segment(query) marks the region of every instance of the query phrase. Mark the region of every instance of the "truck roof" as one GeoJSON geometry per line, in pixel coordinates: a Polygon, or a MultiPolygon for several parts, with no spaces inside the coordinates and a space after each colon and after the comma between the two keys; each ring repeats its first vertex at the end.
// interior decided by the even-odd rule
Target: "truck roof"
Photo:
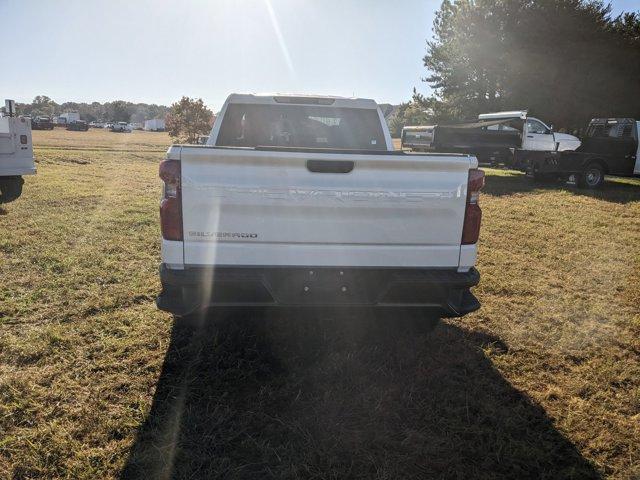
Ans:
{"type": "Polygon", "coordinates": [[[522,110],[520,111],[508,111],[489,113],[481,114],[477,115],[479,120],[492,120],[512,118],[523,119],[527,118],[527,110],[522,110]]]}
{"type": "Polygon", "coordinates": [[[435,128],[435,125],[420,125],[418,126],[406,126],[401,129],[404,131],[424,131],[435,128]]]}
{"type": "Polygon", "coordinates": [[[277,93],[263,94],[241,94],[233,93],[227,99],[227,103],[264,104],[269,104],[273,105],[284,104],[311,105],[351,108],[374,109],[378,107],[377,103],[371,99],[348,97],[299,94],[281,94],[277,93]]]}
{"type": "Polygon", "coordinates": [[[636,119],[630,118],[619,117],[615,118],[594,118],[588,123],[591,125],[600,124],[604,124],[627,123],[634,123],[636,119]]]}

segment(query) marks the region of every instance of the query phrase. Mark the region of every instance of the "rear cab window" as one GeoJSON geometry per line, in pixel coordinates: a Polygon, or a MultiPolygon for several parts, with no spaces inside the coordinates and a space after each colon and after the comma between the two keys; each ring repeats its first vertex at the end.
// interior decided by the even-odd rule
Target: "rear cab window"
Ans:
{"type": "Polygon", "coordinates": [[[587,130],[587,137],[591,137],[596,138],[600,137],[617,138],[634,138],[633,131],[633,120],[627,119],[610,119],[606,120],[592,121],[587,130]]]}
{"type": "Polygon", "coordinates": [[[385,139],[377,109],[350,108],[310,105],[283,105],[231,103],[227,107],[216,142],[216,146],[257,147],[285,147],[372,150],[386,150],[385,139]]]}

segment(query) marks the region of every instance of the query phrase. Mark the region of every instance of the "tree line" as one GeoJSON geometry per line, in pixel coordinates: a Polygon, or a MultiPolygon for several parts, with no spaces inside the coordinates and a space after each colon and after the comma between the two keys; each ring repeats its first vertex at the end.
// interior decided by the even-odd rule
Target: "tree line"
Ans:
{"type": "Polygon", "coordinates": [[[426,97],[414,90],[411,100],[402,104],[390,125],[396,135],[403,126],[471,119],[484,112],[525,109],[565,130],[574,131],[581,128],[593,117],[640,117],[640,12],[627,12],[613,17],[610,5],[594,0],[444,0],[436,14],[433,26],[433,39],[427,42],[427,52],[423,59],[427,74],[423,80],[431,87],[432,94],[426,97]]]}
{"type": "Polygon", "coordinates": [[[38,94],[31,103],[17,103],[16,107],[18,114],[36,116],[52,116],[71,111],[77,111],[82,119],[88,121],[106,121],[143,122],[148,119],[159,118],[164,118],[169,111],[169,107],[162,105],[129,102],[121,100],[103,103],[97,102],[88,103],[76,102],[66,102],[59,104],[47,96],[38,94]]]}
{"type": "Polygon", "coordinates": [[[48,97],[40,94],[30,104],[24,103],[16,103],[17,113],[22,115],[41,116],[54,116],[65,112],[76,111],[80,114],[81,119],[88,121],[144,122],[144,120],[155,118],[166,118],[166,129],[171,137],[180,142],[191,143],[195,142],[200,135],[205,135],[209,133],[214,116],[212,111],[206,106],[201,98],[197,99],[184,96],[169,107],[162,105],[139,103],[135,104],[130,102],[119,100],[102,104],[98,102],[87,103],[67,102],[58,104],[48,97]]]}

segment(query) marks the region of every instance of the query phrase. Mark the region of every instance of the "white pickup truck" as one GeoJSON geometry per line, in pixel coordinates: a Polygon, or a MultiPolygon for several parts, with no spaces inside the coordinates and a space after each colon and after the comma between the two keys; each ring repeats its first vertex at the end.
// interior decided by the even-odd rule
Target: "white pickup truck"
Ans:
{"type": "Polygon", "coordinates": [[[22,194],[23,175],[31,175],[36,173],[33,151],[31,124],[31,119],[15,115],[15,102],[11,100],[6,100],[5,112],[0,113],[0,203],[7,203],[15,200],[22,194]]]}
{"type": "Polygon", "coordinates": [[[234,94],[229,96],[216,120],[206,145],[172,145],[159,169],[164,185],[160,214],[162,237],[161,293],[157,300],[158,307],[179,317],[209,307],[223,306],[252,307],[372,307],[394,313],[400,308],[439,317],[465,315],[481,306],[470,290],[480,279],[475,266],[481,214],[477,199],[484,182],[484,172],[478,170],[476,157],[463,154],[418,154],[395,151],[384,119],[374,100],[332,97],[234,94]]]}
{"type": "Polygon", "coordinates": [[[130,124],[126,122],[115,122],[111,124],[109,128],[111,132],[127,133],[131,133],[132,132],[132,128],[130,124]]]}

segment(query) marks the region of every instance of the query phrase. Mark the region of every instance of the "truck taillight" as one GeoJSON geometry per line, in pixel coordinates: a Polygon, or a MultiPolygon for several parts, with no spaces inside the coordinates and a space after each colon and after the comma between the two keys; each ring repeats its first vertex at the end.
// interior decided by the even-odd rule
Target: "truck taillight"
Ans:
{"type": "Polygon", "coordinates": [[[181,166],[179,161],[175,160],[165,160],[160,163],[159,170],[159,176],[164,181],[163,197],[160,206],[160,210],[161,230],[163,238],[167,240],[178,241],[183,241],[182,214],[181,181],[181,166]]]}
{"type": "Polygon", "coordinates": [[[484,171],[477,169],[471,169],[469,173],[467,191],[467,199],[465,213],[462,236],[462,245],[474,244],[478,241],[481,223],[481,210],[478,204],[479,196],[480,191],[484,185],[485,181],[485,175],[484,171]]]}

